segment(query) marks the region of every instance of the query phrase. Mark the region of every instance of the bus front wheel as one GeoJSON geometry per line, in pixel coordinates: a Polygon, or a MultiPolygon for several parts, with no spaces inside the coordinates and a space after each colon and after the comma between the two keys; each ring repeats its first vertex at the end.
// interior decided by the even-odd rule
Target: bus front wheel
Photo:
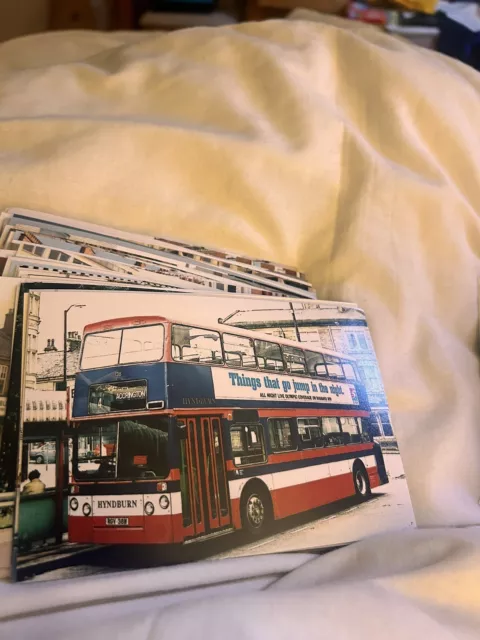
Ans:
{"type": "Polygon", "coordinates": [[[369,480],[368,475],[364,466],[360,462],[354,466],[353,471],[353,478],[356,496],[362,500],[366,500],[371,494],[371,489],[369,480]]]}
{"type": "Polygon", "coordinates": [[[243,529],[249,534],[256,537],[263,535],[268,529],[272,519],[272,505],[270,497],[267,490],[259,486],[253,486],[250,488],[247,487],[243,494],[241,502],[242,521],[243,529]]]}

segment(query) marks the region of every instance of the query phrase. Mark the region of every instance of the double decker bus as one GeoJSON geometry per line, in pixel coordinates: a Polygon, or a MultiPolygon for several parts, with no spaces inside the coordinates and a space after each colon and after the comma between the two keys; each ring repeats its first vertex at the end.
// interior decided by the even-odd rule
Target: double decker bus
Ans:
{"type": "Polygon", "coordinates": [[[79,370],[76,375],[72,416],[73,460],[68,512],[69,540],[76,542],[104,544],[138,544],[181,543],[242,528],[255,536],[266,531],[270,522],[351,496],[367,498],[373,488],[388,482],[381,448],[369,437],[370,408],[353,359],[322,348],[302,348],[298,343],[224,325],[194,326],[163,317],[152,316],[113,319],[85,326],[79,370]]]}

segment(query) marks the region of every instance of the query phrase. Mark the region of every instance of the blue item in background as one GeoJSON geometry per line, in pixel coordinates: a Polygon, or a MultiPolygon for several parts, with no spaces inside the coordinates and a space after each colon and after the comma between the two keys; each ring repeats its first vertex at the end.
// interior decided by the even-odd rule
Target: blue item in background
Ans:
{"type": "Polygon", "coordinates": [[[457,59],[480,71],[480,7],[477,2],[446,2],[440,1],[438,7],[438,22],[440,30],[436,48],[440,52],[457,59]]]}

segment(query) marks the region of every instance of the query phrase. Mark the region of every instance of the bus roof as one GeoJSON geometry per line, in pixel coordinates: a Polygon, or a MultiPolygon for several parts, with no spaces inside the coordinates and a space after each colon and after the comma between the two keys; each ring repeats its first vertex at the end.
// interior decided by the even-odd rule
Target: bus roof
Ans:
{"type": "Polygon", "coordinates": [[[246,337],[253,339],[262,339],[282,345],[320,353],[337,357],[351,361],[356,362],[356,358],[337,351],[322,347],[317,347],[304,343],[275,336],[259,331],[248,330],[225,324],[213,323],[208,326],[200,324],[192,324],[176,319],[168,318],[161,316],[135,316],[131,317],[117,318],[89,324],[84,327],[84,337],[89,334],[104,331],[163,323],[177,324],[187,326],[193,326],[200,329],[213,330],[224,333],[246,337]]]}
{"type": "Polygon", "coordinates": [[[170,321],[166,318],[161,316],[135,316],[131,317],[115,318],[85,325],[84,330],[84,335],[101,331],[105,331],[130,327],[155,324],[170,321]]]}

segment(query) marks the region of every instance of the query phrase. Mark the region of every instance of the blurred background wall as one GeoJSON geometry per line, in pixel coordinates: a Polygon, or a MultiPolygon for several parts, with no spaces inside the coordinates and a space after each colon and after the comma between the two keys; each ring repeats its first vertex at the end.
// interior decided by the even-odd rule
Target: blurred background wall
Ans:
{"type": "Polygon", "coordinates": [[[11,38],[43,31],[48,28],[50,17],[50,0],[0,0],[0,42],[11,38]]]}

